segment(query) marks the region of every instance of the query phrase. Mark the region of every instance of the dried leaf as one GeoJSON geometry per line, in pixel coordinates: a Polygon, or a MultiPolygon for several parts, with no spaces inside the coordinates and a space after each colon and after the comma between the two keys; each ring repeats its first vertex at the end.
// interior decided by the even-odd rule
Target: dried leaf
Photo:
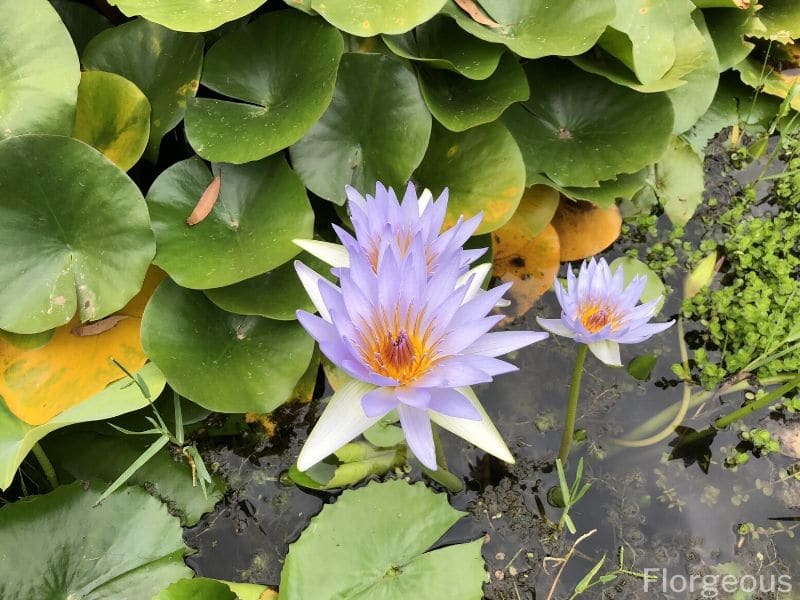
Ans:
{"type": "Polygon", "coordinates": [[[221,186],[221,179],[220,175],[216,175],[209,184],[202,194],[197,204],[190,215],[186,220],[187,225],[192,226],[202,222],[212,211],[218,199],[221,186]]]}
{"type": "Polygon", "coordinates": [[[501,28],[503,26],[493,20],[479,7],[477,3],[472,0],[455,0],[455,3],[471,17],[476,22],[482,25],[492,28],[501,28]]]}
{"type": "Polygon", "coordinates": [[[492,245],[494,274],[504,282],[514,283],[508,293],[511,304],[509,309],[504,310],[508,316],[500,325],[506,324],[517,317],[524,315],[534,304],[552,285],[560,263],[560,248],[558,235],[550,223],[537,235],[533,237],[525,235],[526,221],[515,214],[509,223],[492,233],[492,245]]]}
{"type": "Polygon", "coordinates": [[[561,262],[580,260],[597,254],[611,245],[620,236],[622,220],[619,209],[615,205],[605,209],[588,202],[580,201],[576,202],[562,197],[557,211],[551,223],[557,232],[560,240],[561,256],[561,262]]]}
{"type": "Polygon", "coordinates": [[[121,321],[129,317],[126,315],[113,315],[100,320],[76,327],[70,332],[74,335],[82,337],[93,336],[98,335],[113,328],[121,321]]]}

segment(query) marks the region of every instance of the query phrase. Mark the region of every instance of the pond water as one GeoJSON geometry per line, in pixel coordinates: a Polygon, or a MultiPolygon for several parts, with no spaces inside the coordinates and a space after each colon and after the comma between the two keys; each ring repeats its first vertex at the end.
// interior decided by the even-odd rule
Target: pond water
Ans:
{"type": "MultiPolygon", "coordinates": [[[[491,600],[547,598],[559,565],[542,559],[565,556],[578,536],[597,530],[581,542],[565,568],[553,598],[568,598],[578,581],[605,555],[604,573],[618,566],[619,551],[623,551],[625,568],[639,572],[654,568],[662,580],[646,584],[639,576],[620,574],[614,581],[585,592],[586,598],[668,598],[705,597],[698,583],[690,595],[682,577],[731,574],[750,585],[749,575],[777,590],[777,577],[800,573],[800,547],[793,538],[800,498],[799,482],[784,476],[794,459],[777,454],[751,460],[734,471],[724,467],[725,449],[738,444],[737,431],[722,431],[707,445],[696,445],[673,452],[676,434],[645,448],[624,448],[614,441],[683,397],[683,387],[669,367],[680,360],[675,326],[641,345],[623,347],[623,362],[652,351],[658,358],[649,381],[637,381],[623,369],[612,369],[588,357],[576,427],[586,431],[586,440],[574,446],[567,472],[570,482],[579,456],[585,457],[584,480],[592,484],[588,493],[570,512],[577,529],[576,536],[554,529],[562,511],[548,503],[548,491],[559,482],[553,467],[576,347],[572,342],[558,337],[522,350],[510,358],[521,370],[475,390],[517,459],[511,467],[443,431],[442,438],[450,470],[464,480],[465,490],[451,496],[451,503],[468,514],[439,543],[443,545],[485,537],[484,556],[491,577],[484,594],[491,600]],[[743,532],[742,524],[752,524],[756,531],[743,532]]],[[[273,415],[275,428],[267,434],[249,426],[238,434],[207,441],[206,458],[232,486],[223,502],[185,535],[187,543],[199,551],[187,561],[199,575],[237,581],[253,581],[277,586],[286,549],[324,504],[335,500],[337,493],[308,491],[282,481],[318,415],[318,404],[286,406],[273,415]]],[[[742,392],[721,399],[713,397],[690,412],[683,425],[701,430],[722,413],[741,405],[742,392]]],[[[721,199],[737,186],[721,170],[720,151],[707,161],[709,192],[721,199]]],[[[524,317],[512,323],[511,328],[536,329],[535,316],[556,317],[559,307],[549,293],[524,317]]],[[[672,292],[657,320],[674,318],[680,306],[680,291],[672,292]]],[[[624,238],[604,255],[610,260],[636,244],[624,238]]],[[[727,596],[716,588],[720,598],[778,598],[771,592],[727,596]]],[[[674,272],[665,283],[679,291],[683,273],[674,272]]],[[[416,468],[403,476],[415,481],[423,476],[416,468]]],[[[704,233],[695,226],[686,236],[695,240],[704,233]]],[[[755,168],[738,175],[739,181],[754,176],[755,168]]]]}

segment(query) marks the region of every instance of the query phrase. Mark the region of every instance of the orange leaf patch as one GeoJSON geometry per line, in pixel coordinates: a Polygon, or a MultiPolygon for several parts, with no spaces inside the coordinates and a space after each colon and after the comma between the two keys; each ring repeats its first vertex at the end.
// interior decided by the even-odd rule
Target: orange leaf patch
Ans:
{"type": "Polygon", "coordinates": [[[132,372],[139,370],[147,360],[141,346],[140,335],[140,320],[147,300],[164,277],[164,272],[151,267],[144,282],[142,290],[117,314],[92,324],[82,325],[76,317],[72,322],[56,329],[50,341],[38,347],[28,349],[11,343],[12,338],[0,337],[0,396],[14,415],[31,426],[44,424],[60,413],[102,391],[108,384],[121,378],[124,374],[111,361],[112,357],[132,372]],[[83,331],[78,336],[73,331],[83,331]]]}
{"type": "Polygon", "coordinates": [[[562,262],[580,260],[597,254],[611,245],[620,236],[622,220],[619,209],[615,206],[607,208],[601,208],[589,202],[579,201],[573,201],[562,197],[552,223],[559,236],[562,262]]]}

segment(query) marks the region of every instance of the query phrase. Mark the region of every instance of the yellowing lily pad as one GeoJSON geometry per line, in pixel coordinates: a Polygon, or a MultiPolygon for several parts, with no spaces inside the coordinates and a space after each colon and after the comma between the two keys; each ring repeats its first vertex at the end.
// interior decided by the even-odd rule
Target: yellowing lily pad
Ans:
{"type": "Polygon", "coordinates": [[[559,237],[554,227],[548,223],[536,236],[529,236],[528,223],[523,213],[519,218],[516,214],[507,224],[492,234],[493,260],[493,273],[503,281],[513,283],[508,295],[512,303],[510,308],[503,311],[507,316],[506,322],[523,315],[531,309],[534,304],[552,285],[560,265],[560,246],[559,237]]]}
{"type": "Polygon", "coordinates": [[[622,220],[620,212],[616,205],[605,208],[601,208],[591,203],[580,201],[576,202],[563,198],[551,223],[559,235],[562,262],[579,260],[593,256],[609,247],[620,236],[622,220]]]}
{"type": "Polygon", "coordinates": [[[95,330],[89,329],[92,325],[82,326],[77,317],[67,325],[57,328],[49,342],[36,348],[26,349],[13,344],[8,338],[0,337],[0,395],[8,408],[18,419],[30,425],[42,425],[56,416],[104,390],[108,384],[125,376],[112,361],[112,357],[132,372],[138,371],[148,360],[142,349],[139,333],[144,304],[164,275],[160,270],[151,270],[140,293],[121,311],[95,324],[95,330]]]}
{"type": "Polygon", "coordinates": [[[149,138],[150,124],[150,103],[138,87],[120,75],[98,71],[87,71],[82,73],[79,87],[75,126],[73,132],[73,137],[80,139],[98,150],[123,170],[127,171],[137,162],[144,152],[149,138]]]}

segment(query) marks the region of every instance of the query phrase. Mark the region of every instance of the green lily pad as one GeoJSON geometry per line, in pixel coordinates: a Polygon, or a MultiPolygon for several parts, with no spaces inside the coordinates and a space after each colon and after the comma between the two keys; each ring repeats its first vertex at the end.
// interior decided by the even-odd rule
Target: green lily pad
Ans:
{"type": "Polygon", "coordinates": [[[656,194],[671,222],[675,225],[685,225],[690,219],[701,202],[704,189],[704,173],[702,160],[682,138],[676,137],[672,141],[668,150],[656,165],[656,194]]]}
{"type": "Polygon", "coordinates": [[[150,104],[144,94],[132,83],[119,75],[97,71],[85,71],[81,77],[73,137],[85,142],[98,150],[123,170],[127,171],[137,162],[144,152],[149,138],[150,126],[150,104]]]}
{"type": "Polygon", "coordinates": [[[726,71],[746,58],[755,47],[753,43],[745,40],[745,36],[752,31],[755,22],[759,22],[756,16],[756,3],[746,10],[712,9],[704,10],[703,13],[709,32],[714,43],[719,63],[720,72],[726,71]]]}
{"type": "Polygon", "coordinates": [[[600,181],[616,178],[620,173],[633,173],[656,161],[666,149],[671,136],[674,118],[671,103],[665,94],[640,94],[595,75],[582,72],[566,62],[551,59],[527,63],[526,70],[530,86],[534,92],[528,102],[512,105],[502,117],[517,141],[525,161],[528,183],[532,183],[537,173],[543,173],[561,186],[578,187],[596,187],[600,181]]]}
{"type": "Polygon", "coordinates": [[[297,541],[291,545],[281,575],[280,600],[293,600],[313,598],[380,598],[395,600],[407,598],[457,598],[461,600],[477,600],[482,598],[482,585],[485,579],[484,565],[481,556],[482,539],[426,552],[449,528],[465,514],[450,507],[445,494],[435,494],[420,483],[410,485],[404,481],[395,480],[382,483],[372,482],[357,490],[345,490],[335,503],[324,507],[297,541]]]}
{"type": "Polygon", "coordinates": [[[598,43],[603,48],[622,62],[633,72],[641,83],[647,84],[661,79],[673,65],[677,57],[676,40],[676,31],[681,28],[693,27],[691,14],[696,8],[690,0],[654,0],[644,4],[639,0],[616,0],[617,9],[616,16],[598,43]]]}
{"type": "MultiPolygon", "coordinates": [[[[749,57],[733,67],[738,72],[742,82],[759,90],[765,94],[785,99],[796,82],[800,81],[800,77],[794,70],[783,73],[776,71],[770,66],[764,67],[762,62],[751,57],[749,57]]],[[[800,94],[795,94],[789,103],[792,109],[800,112],[800,94]]]]}
{"type": "Polygon", "coordinates": [[[652,93],[669,90],[687,84],[686,76],[716,59],[713,44],[709,45],[705,35],[699,30],[690,15],[684,15],[685,19],[682,26],[675,28],[675,59],[669,69],[660,79],[641,81],[637,76],[622,60],[599,48],[590,53],[570,59],[585,71],[603,76],[617,84],[626,86],[643,93],[652,93]]]}
{"type": "Polygon", "coordinates": [[[624,283],[626,286],[632,281],[635,276],[646,276],[647,282],[640,298],[641,303],[647,303],[660,297],[661,301],[657,305],[656,313],[660,310],[666,299],[666,289],[664,284],[657,274],[653,271],[643,262],[631,257],[619,257],[610,264],[611,271],[615,272],[617,268],[622,267],[624,276],[624,283]]]}
{"type": "Polygon", "coordinates": [[[186,221],[213,177],[203,161],[196,157],[177,163],[163,172],[152,185],[146,198],[157,243],[155,262],[183,287],[203,289],[230,285],[274,269],[300,252],[291,239],[312,237],[314,216],[303,186],[281,155],[243,165],[214,165],[214,173],[220,176],[221,185],[218,198],[210,214],[196,225],[188,226],[186,221]]]}
{"type": "MultiPolygon", "coordinates": [[[[274,270],[229,286],[205,290],[207,297],[223,310],[245,315],[257,315],[278,320],[295,320],[298,308],[312,313],[317,311],[295,272],[294,261],[289,261],[274,270]]],[[[296,259],[333,282],[334,278],[330,271],[330,265],[303,251],[296,259]]]]}
{"type": "Polygon", "coordinates": [[[458,26],[453,20],[444,16],[437,16],[420,25],[415,29],[402,35],[383,35],[382,39],[392,52],[400,56],[433,68],[450,70],[470,79],[484,80],[494,72],[505,49],[503,45],[488,43],[469,34],[458,26]]]}
{"type": "Polygon", "coordinates": [[[183,119],[187,101],[197,93],[203,58],[203,38],[200,34],[180,33],[142,19],[137,19],[102,32],[89,43],[82,55],[82,63],[86,69],[117,73],[135,84],[151,102],[150,136],[145,157],[151,162],[156,162],[162,138],[183,119]]]}
{"type": "Polygon", "coordinates": [[[192,579],[184,579],[177,581],[156,595],[152,600],[237,600],[238,596],[223,582],[212,579],[204,578],[196,578],[192,579]]]}
{"type": "Polygon", "coordinates": [[[289,399],[297,382],[304,373],[312,357],[314,341],[298,323],[232,314],[219,309],[202,292],[185,289],[166,279],[158,288],[148,304],[142,319],[142,345],[151,360],[162,369],[171,387],[181,395],[210,410],[220,412],[269,412],[289,399]]]}
{"type": "Polygon", "coordinates": [[[414,174],[413,179],[419,189],[429,188],[436,197],[445,188],[449,188],[449,200],[445,226],[452,226],[460,216],[469,218],[483,211],[483,220],[474,235],[486,233],[499,228],[511,218],[519,203],[525,188],[525,167],[520,151],[506,127],[499,120],[460,133],[452,132],[434,123],[429,147],[421,164],[414,174]]]}
{"type": "Polygon", "coordinates": [[[399,445],[404,439],[401,433],[397,447],[376,447],[370,443],[358,441],[349,443],[337,450],[327,462],[320,462],[304,472],[299,471],[294,464],[288,472],[289,478],[297,484],[310,489],[321,490],[336,489],[354,485],[372,476],[382,476],[394,468],[402,466],[406,461],[406,445],[399,445]]]}
{"type": "Polygon", "coordinates": [[[447,128],[453,131],[463,131],[475,126],[494,121],[513,103],[527,100],[530,96],[530,91],[525,73],[516,56],[510,53],[506,53],[491,76],[486,79],[478,81],[471,80],[454,73],[422,69],[419,76],[420,86],[423,97],[434,117],[447,128]]]}
{"type": "MultiPolygon", "coordinates": [[[[93,480],[114,481],[155,441],[157,436],[137,436],[123,434],[104,424],[105,433],[71,429],[48,436],[42,444],[54,465],[60,481],[93,480]]],[[[167,449],[162,449],[127,480],[128,485],[145,485],[150,493],[170,504],[173,514],[178,513],[184,526],[192,526],[198,523],[203,514],[210,512],[223,495],[226,486],[219,477],[214,477],[214,485],[207,487],[207,498],[199,485],[193,486],[192,472],[189,463],[176,461],[167,449]]]]}
{"type": "Polygon", "coordinates": [[[631,199],[646,183],[648,168],[629,174],[621,174],[615,179],[600,181],[598,187],[570,187],[560,186],[545,176],[539,177],[534,181],[547,185],[556,189],[564,195],[574,200],[582,200],[591,202],[604,208],[612,206],[620,199],[631,199]]]}
{"type": "Polygon", "coordinates": [[[430,19],[440,11],[446,0],[396,0],[389,2],[382,0],[364,0],[354,3],[349,0],[311,0],[310,6],[313,10],[338,29],[357,36],[368,37],[383,33],[390,34],[398,34],[403,33],[430,19]]]}
{"type": "Polygon", "coordinates": [[[614,17],[616,9],[614,0],[562,0],[555,2],[544,0],[481,0],[480,5],[486,13],[498,26],[493,28],[479,24],[451,1],[446,4],[442,12],[454,18],[460,27],[479,38],[487,41],[504,44],[518,55],[529,58],[538,58],[551,55],[571,56],[583,53],[592,47],[614,17]]]}
{"type": "MultiPolygon", "coordinates": [[[[43,425],[30,425],[17,418],[6,406],[0,396],[0,489],[6,489],[11,485],[17,469],[33,446],[48,434],[66,426],[89,421],[104,420],[142,408],[149,403],[136,385],[127,378],[111,384],[101,392],[61,413],[43,425]]],[[[141,376],[152,396],[156,397],[165,386],[165,379],[156,366],[149,362],[137,374],[141,376]]]]}
{"type": "Polygon", "coordinates": [[[80,66],[72,39],[55,9],[45,0],[33,0],[22,2],[15,0],[0,0],[0,65],[0,140],[7,137],[29,133],[50,133],[67,135],[71,132],[80,77],[80,66]]]}
{"type": "Polygon", "coordinates": [[[401,61],[391,56],[367,53],[347,53],[342,58],[333,99],[327,111],[302,139],[290,148],[292,165],[304,183],[314,194],[338,204],[346,202],[345,186],[349,184],[362,191],[374,190],[376,181],[401,189],[422,159],[430,138],[431,119],[412,71],[401,61]]]}
{"type": "Polygon", "coordinates": [[[110,0],[110,4],[118,7],[123,14],[130,17],[141,16],[149,21],[160,24],[173,30],[185,32],[205,32],[216,28],[225,23],[247,15],[266,2],[266,0],[173,0],[167,2],[161,0],[110,0]]]}
{"type": "Polygon", "coordinates": [[[155,252],[155,245],[144,201],[137,186],[112,162],[83,142],[62,136],[26,135],[0,141],[0,163],[15,166],[0,172],[0,279],[0,328],[17,333],[37,333],[68,323],[78,309],[82,321],[100,319],[122,308],[140,289],[148,266],[155,252]]]}
{"type": "Polygon", "coordinates": [[[111,27],[110,21],[96,9],[74,0],[49,0],[69,32],[79,56],[90,40],[102,31],[111,27]]]}
{"type": "Polygon", "coordinates": [[[77,482],[57,489],[46,495],[27,497],[0,509],[0,559],[4,567],[4,575],[0,583],[0,596],[5,600],[26,600],[50,598],[79,598],[90,600],[105,598],[150,598],[169,583],[191,575],[191,571],[182,560],[190,549],[183,544],[180,521],[169,514],[165,505],[139,487],[128,487],[110,496],[100,506],[95,506],[105,485],[96,483],[87,489],[77,482]]]}
{"type": "Polygon", "coordinates": [[[787,43],[796,38],[800,38],[800,12],[796,0],[765,0],[760,3],[762,6],[757,15],[760,25],[751,29],[748,35],[777,40],[783,43],[787,43]]]}
{"type": "Polygon", "coordinates": [[[244,101],[240,102],[197,97],[189,103],[185,121],[187,138],[197,153],[210,161],[236,163],[253,161],[274,153],[298,141],[323,114],[331,101],[343,47],[342,35],[321,20],[296,11],[286,10],[267,14],[242,28],[223,37],[209,51],[206,57],[202,80],[205,86],[220,94],[244,101]]]}
{"type": "Polygon", "coordinates": [[[702,12],[698,10],[693,13],[692,17],[705,42],[704,53],[709,59],[697,68],[684,76],[686,84],[666,91],[667,95],[672,103],[675,120],[672,133],[679,134],[691,128],[707,110],[713,101],[718,86],[720,68],[713,40],[710,35],[703,16],[702,12]]]}

